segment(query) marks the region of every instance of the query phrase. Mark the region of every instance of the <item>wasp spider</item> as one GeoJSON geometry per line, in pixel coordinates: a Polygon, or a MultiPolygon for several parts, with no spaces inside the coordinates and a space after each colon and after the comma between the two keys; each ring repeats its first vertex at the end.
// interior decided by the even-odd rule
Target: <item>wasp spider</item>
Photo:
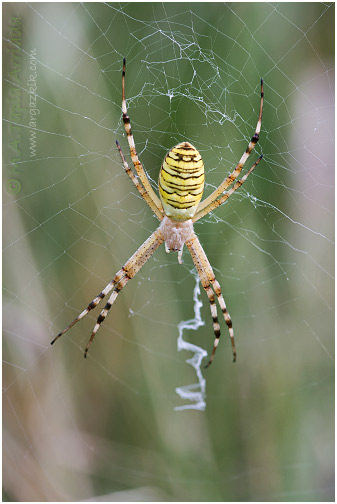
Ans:
{"type": "Polygon", "coordinates": [[[261,95],[259,115],[255,132],[246,150],[234,170],[211,195],[201,202],[204,186],[204,166],[200,153],[188,142],[181,142],[170,150],[165,157],[159,173],[159,199],[153,190],[137,154],[125,98],[125,60],[124,58],[122,76],[122,106],[123,120],[132,159],[136,174],[130,168],[118,142],[116,144],[126,172],[143,198],[160,221],[160,225],[116,274],[108,284],[72,322],[54,338],[53,343],[100,303],[105,296],[112,291],[109,299],[97,319],[84,353],[85,357],[98,330],[123,287],[132,279],[163,242],[166,252],[174,251],[178,253],[178,262],[182,263],[183,246],[186,245],[191,255],[202,284],[209,299],[215,337],[212,354],[206,368],[212,363],[220,336],[220,328],[215,300],[216,297],[226,322],[232,347],[233,361],[237,360],[232,323],[218,282],[206,255],[193,229],[193,224],[223,203],[244,183],[262,158],[262,154],[246,174],[237,180],[246,161],[258,142],[261,127],[263,104],[263,82],[261,78],[261,95]]]}

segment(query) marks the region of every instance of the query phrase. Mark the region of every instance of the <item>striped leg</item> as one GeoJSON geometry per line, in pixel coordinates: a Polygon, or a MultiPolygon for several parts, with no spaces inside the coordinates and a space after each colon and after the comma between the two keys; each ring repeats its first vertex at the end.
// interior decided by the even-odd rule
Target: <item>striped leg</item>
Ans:
{"type": "Polygon", "coordinates": [[[84,353],[84,357],[86,358],[90,346],[94,338],[102,323],[105,319],[109,311],[116,299],[119,293],[126,284],[132,277],[129,278],[124,266],[117,275],[121,275],[121,279],[116,286],[109,299],[98,317],[95,325],[89,340],[86,346],[84,353]]]}
{"type": "Polygon", "coordinates": [[[262,153],[254,164],[245,175],[230,188],[222,197],[215,200],[207,207],[200,211],[197,211],[196,215],[193,218],[193,223],[195,222],[222,204],[244,183],[255,168],[263,157],[262,153]]]}
{"type": "Polygon", "coordinates": [[[210,302],[212,319],[213,319],[213,326],[215,337],[212,354],[208,363],[206,366],[207,367],[213,362],[214,356],[219,342],[220,334],[220,326],[218,320],[214,293],[215,293],[226,323],[228,327],[232,347],[233,361],[234,363],[236,360],[236,351],[234,337],[234,333],[230,316],[227,310],[225,302],[222,295],[220,286],[215,277],[212,268],[202,247],[196,235],[193,233],[192,238],[186,242],[186,246],[188,247],[197,270],[203,287],[207,294],[210,302]],[[214,291],[212,289],[210,284],[212,284],[214,291]]]}
{"type": "Polygon", "coordinates": [[[89,303],[88,307],[84,310],[65,328],[52,340],[51,344],[53,344],[64,334],[70,329],[88,313],[97,306],[100,302],[119,282],[122,278],[121,274],[123,270],[120,270],[115,276],[111,282],[106,286],[100,294],[89,303]]]}
{"type": "Polygon", "coordinates": [[[108,301],[98,317],[90,338],[84,353],[84,357],[86,357],[89,348],[100,326],[105,319],[111,307],[115,301],[119,293],[129,280],[132,279],[141,268],[153,254],[158,247],[163,243],[164,239],[159,227],[139,248],[114,277],[113,279],[95,299],[89,304],[87,308],[80,313],[66,328],[57,335],[51,343],[52,344],[80,320],[90,311],[97,306],[102,299],[113,289],[113,291],[108,301]]]}
{"type": "MultiPolygon", "coordinates": [[[[213,207],[212,203],[215,203],[217,198],[236,180],[245,164],[248,158],[258,142],[261,128],[263,107],[263,100],[264,96],[263,87],[263,81],[261,78],[261,95],[260,108],[258,120],[255,132],[246,150],[242,156],[238,164],[234,170],[220,185],[213,193],[200,203],[196,217],[198,217],[193,221],[197,220],[208,213],[215,208],[218,204],[213,207]],[[208,207],[207,211],[204,210],[208,207]]],[[[257,163],[253,166],[255,167],[257,163]]]]}
{"type": "Polygon", "coordinates": [[[126,62],[124,57],[123,61],[122,82],[122,106],[123,120],[131,155],[132,161],[145,190],[154,204],[158,209],[162,211],[162,206],[160,200],[152,188],[146,174],[144,169],[138,157],[132,132],[130,119],[128,115],[125,97],[125,70],[126,62]]]}
{"type": "MultiPolygon", "coordinates": [[[[208,271],[206,271],[209,277],[209,279],[212,284],[213,288],[218,300],[219,305],[223,313],[224,318],[228,328],[231,343],[232,347],[233,362],[237,361],[236,360],[236,351],[234,337],[234,333],[232,325],[232,321],[227,309],[224,299],[222,295],[221,288],[219,283],[216,279],[213,272],[212,268],[208,271]]],[[[214,346],[212,355],[210,361],[208,365],[211,363],[214,357],[216,346],[214,346]]]]}
{"type": "Polygon", "coordinates": [[[136,187],[139,192],[143,198],[158,218],[159,220],[163,220],[163,215],[159,208],[155,204],[151,199],[149,195],[133,173],[128,164],[120,146],[116,139],[116,144],[123,163],[124,168],[127,174],[136,187]]]}

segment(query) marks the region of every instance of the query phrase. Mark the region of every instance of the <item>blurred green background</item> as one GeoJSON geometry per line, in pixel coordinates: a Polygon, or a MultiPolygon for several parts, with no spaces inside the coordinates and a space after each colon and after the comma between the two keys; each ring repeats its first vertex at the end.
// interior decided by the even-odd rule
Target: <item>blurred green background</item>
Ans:
{"type": "MultiPolygon", "coordinates": [[[[3,474],[4,500],[29,501],[89,500],[126,501],[334,501],[334,5],[313,3],[130,3],[126,4],[76,3],[7,3],[3,5],[3,328],[3,474]],[[114,143],[117,138],[130,160],[121,119],[121,68],[123,55],[127,60],[126,92],[136,145],[155,189],[160,165],[167,150],[182,140],[190,141],[202,153],[206,171],[206,196],[237,163],[255,129],[258,114],[260,77],[265,80],[265,104],[260,142],[248,163],[249,167],[263,151],[264,158],[245,185],[226,204],[194,226],[222,287],[234,327],[239,358],[234,366],[225,325],[222,321],[222,337],[213,365],[202,373],[206,380],[206,411],[173,409],[185,404],[174,389],[197,382],[194,370],[185,362],[192,354],[177,351],[178,323],[194,317],[193,291],[195,284],[192,261],[185,249],[183,266],[161,247],[119,297],[84,361],[83,351],[97,314],[89,315],[51,348],[50,342],[106,284],[158,224],[124,172],[114,143]]],[[[201,292],[203,327],[183,333],[185,338],[211,352],[213,336],[207,296],[201,292]]]]}

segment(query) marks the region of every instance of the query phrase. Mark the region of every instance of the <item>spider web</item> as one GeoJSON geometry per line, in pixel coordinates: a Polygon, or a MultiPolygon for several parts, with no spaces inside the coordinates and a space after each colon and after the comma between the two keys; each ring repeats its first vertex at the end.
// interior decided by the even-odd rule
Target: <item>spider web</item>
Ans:
{"type": "Polygon", "coordinates": [[[334,341],[334,5],[330,3],[230,3],[143,3],[139,4],[65,3],[6,3],[3,12],[4,67],[3,72],[3,224],[3,451],[5,500],[146,500],[189,501],[334,500],[333,413],[334,341]],[[233,323],[239,360],[233,366],[226,324],[221,320],[222,335],[213,365],[204,371],[202,358],[212,350],[213,333],[208,300],[198,283],[191,259],[185,249],[183,266],[161,247],[119,296],[84,361],[83,351],[98,313],[92,312],[50,348],[50,342],[99,292],[155,228],[158,223],[125,174],[114,142],[117,138],[130,161],[121,116],[121,66],[124,55],[127,61],[126,94],[137,150],[155,190],[159,168],[167,149],[186,139],[202,153],[206,172],[206,197],[236,165],[255,129],[258,114],[260,77],[265,79],[265,102],[260,142],[244,168],[249,168],[263,151],[264,158],[245,184],[222,206],[194,226],[221,286],[233,323]]]}

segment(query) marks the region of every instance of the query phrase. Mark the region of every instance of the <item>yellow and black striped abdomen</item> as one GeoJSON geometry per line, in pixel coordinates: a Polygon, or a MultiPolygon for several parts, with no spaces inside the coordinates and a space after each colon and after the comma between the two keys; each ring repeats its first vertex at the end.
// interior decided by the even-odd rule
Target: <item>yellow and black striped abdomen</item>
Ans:
{"type": "Polygon", "coordinates": [[[171,149],[166,155],[161,168],[159,176],[159,191],[162,204],[166,215],[171,218],[177,220],[186,220],[192,218],[195,213],[202,196],[204,188],[204,165],[200,154],[189,142],[182,142],[171,149]]]}

